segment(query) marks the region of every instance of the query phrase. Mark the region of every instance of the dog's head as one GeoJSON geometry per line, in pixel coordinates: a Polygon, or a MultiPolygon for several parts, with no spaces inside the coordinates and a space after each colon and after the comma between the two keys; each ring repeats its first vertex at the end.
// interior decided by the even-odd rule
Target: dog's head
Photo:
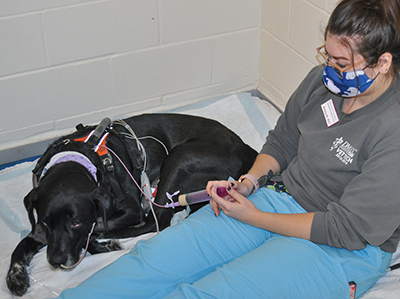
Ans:
{"type": "Polygon", "coordinates": [[[40,182],[39,186],[35,188],[25,197],[24,202],[32,227],[33,237],[39,239],[44,239],[47,243],[47,258],[50,264],[55,268],[64,267],[69,267],[78,262],[82,251],[86,244],[88,236],[92,228],[93,223],[100,217],[105,225],[109,217],[116,209],[116,202],[112,196],[104,189],[98,186],[93,177],[86,168],[79,164],[74,162],[65,162],[57,164],[50,168],[40,182]],[[35,219],[34,211],[36,211],[37,219],[35,219]]]}

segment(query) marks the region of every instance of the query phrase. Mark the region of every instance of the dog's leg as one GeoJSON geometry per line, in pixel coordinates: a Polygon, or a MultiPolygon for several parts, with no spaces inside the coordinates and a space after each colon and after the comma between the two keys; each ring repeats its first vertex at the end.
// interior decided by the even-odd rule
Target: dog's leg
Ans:
{"type": "MultiPolygon", "coordinates": [[[[193,140],[177,146],[170,152],[169,156],[165,159],[160,172],[160,181],[155,201],[157,204],[164,205],[171,202],[166,193],[173,194],[179,191],[179,194],[183,194],[204,189],[209,180],[227,179],[232,172],[229,165],[229,161],[230,157],[224,152],[219,152],[215,149],[204,145],[202,141],[193,140]]],[[[159,224],[160,230],[162,230],[169,226],[173,213],[183,209],[179,207],[174,209],[155,208],[156,213],[159,224]]],[[[190,206],[193,212],[208,203],[206,202],[190,206]]],[[[178,199],[178,195],[172,198],[175,203],[178,199]]]]}
{"type": "MultiPolygon", "coordinates": [[[[122,227],[117,230],[113,231],[109,234],[101,232],[99,233],[94,233],[93,236],[97,238],[105,239],[110,238],[120,239],[134,237],[148,233],[152,232],[156,232],[156,226],[152,214],[150,213],[143,225],[137,225],[125,227],[122,227]],[[151,217],[151,219],[148,218],[151,217]]],[[[93,245],[93,250],[101,250],[101,245],[93,245]]],[[[91,251],[90,244],[89,247],[89,252],[92,253],[91,251]]],[[[105,252],[103,251],[97,251],[100,252],[105,252]]]]}
{"type": "Polygon", "coordinates": [[[47,244],[45,236],[45,232],[42,230],[41,225],[36,225],[34,233],[31,233],[26,237],[18,244],[11,257],[11,261],[9,270],[7,276],[7,285],[9,289],[14,295],[21,296],[26,293],[30,285],[29,280],[28,270],[27,269],[34,255],[42,248],[47,244]]]}
{"type": "Polygon", "coordinates": [[[108,252],[115,251],[123,249],[122,248],[120,244],[117,240],[113,239],[112,240],[104,241],[101,242],[96,239],[96,237],[92,237],[89,244],[88,251],[92,254],[108,252]]]}
{"type": "MultiPolygon", "coordinates": [[[[231,177],[237,178],[240,174],[250,168],[252,161],[245,163],[243,157],[249,156],[248,160],[255,159],[257,153],[249,147],[244,145],[240,147],[234,143],[229,147],[229,140],[223,145],[217,147],[220,137],[212,143],[209,138],[207,139],[198,138],[179,145],[175,146],[163,163],[160,173],[160,181],[155,202],[162,205],[170,202],[165,193],[173,194],[178,191],[182,194],[205,189],[208,181],[213,180],[225,180],[231,177]]],[[[164,209],[156,208],[157,217],[159,221],[160,231],[169,226],[173,211],[170,209],[164,209]]],[[[191,206],[191,211],[194,212],[208,203],[206,202],[197,204],[191,206]]],[[[177,201],[178,197],[177,195],[172,200],[177,201]]]]}

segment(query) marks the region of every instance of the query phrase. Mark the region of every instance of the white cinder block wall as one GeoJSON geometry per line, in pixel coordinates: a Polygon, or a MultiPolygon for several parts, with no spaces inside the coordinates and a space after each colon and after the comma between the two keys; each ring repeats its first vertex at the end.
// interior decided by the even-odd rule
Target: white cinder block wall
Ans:
{"type": "Polygon", "coordinates": [[[48,138],[70,131],[78,123],[96,123],[106,116],[125,116],[165,106],[177,106],[195,100],[243,90],[256,89],[259,67],[259,52],[261,13],[261,0],[98,0],[37,0],[33,1],[0,1],[0,151],[6,149],[48,138]]]}
{"type": "Polygon", "coordinates": [[[158,109],[161,105],[169,108],[204,98],[245,90],[258,89],[280,108],[284,108],[288,98],[309,70],[318,63],[315,48],[323,42],[323,28],[337,0],[101,0],[37,0],[33,1],[0,1],[0,151],[46,139],[68,132],[78,123],[95,123],[105,116],[125,116],[158,109]]]}
{"type": "Polygon", "coordinates": [[[339,0],[262,0],[262,13],[260,43],[260,63],[258,89],[270,100],[276,104],[279,108],[283,109],[289,97],[312,67],[320,63],[317,59],[317,55],[316,48],[324,43],[324,39],[323,32],[331,11],[339,0]]]}

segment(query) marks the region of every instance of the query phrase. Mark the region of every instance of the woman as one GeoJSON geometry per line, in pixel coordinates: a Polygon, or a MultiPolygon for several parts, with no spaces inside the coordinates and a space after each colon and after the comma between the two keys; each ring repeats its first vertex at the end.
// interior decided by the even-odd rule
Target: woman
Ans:
{"type": "Polygon", "coordinates": [[[327,298],[350,298],[349,283],[356,282],[358,297],[371,287],[387,269],[400,238],[400,184],[396,183],[400,164],[400,79],[398,74],[400,63],[400,4],[398,0],[345,0],[340,2],[330,17],[325,36],[326,44],[318,49],[327,66],[314,67],[289,100],[286,108],[248,174],[242,177],[241,182],[209,182],[207,189],[212,198],[211,204],[185,220],[145,242],[140,242],[130,252],[77,287],[63,292],[61,298],[327,298]],[[257,189],[257,180],[271,172],[282,173],[283,183],[257,189]],[[223,199],[214,192],[218,186],[226,186],[229,195],[223,199]]]}

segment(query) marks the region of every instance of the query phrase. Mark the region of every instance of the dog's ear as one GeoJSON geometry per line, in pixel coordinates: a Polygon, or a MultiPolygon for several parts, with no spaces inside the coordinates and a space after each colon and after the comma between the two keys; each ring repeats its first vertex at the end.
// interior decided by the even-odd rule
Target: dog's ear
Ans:
{"type": "Polygon", "coordinates": [[[108,231],[108,228],[107,221],[112,214],[113,214],[117,207],[117,202],[111,194],[104,189],[100,187],[95,189],[92,193],[92,197],[95,204],[96,204],[96,208],[98,212],[98,217],[102,217],[102,218],[106,231],[108,231]]]}
{"type": "Polygon", "coordinates": [[[38,197],[38,193],[36,189],[37,188],[34,188],[26,195],[24,199],[24,203],[26,210],[27,210],[29,219],[32,227],[32,231],[36,230],[35,229],[36,221],[34,215],[34,208],[35,208],[38,197]]]}

